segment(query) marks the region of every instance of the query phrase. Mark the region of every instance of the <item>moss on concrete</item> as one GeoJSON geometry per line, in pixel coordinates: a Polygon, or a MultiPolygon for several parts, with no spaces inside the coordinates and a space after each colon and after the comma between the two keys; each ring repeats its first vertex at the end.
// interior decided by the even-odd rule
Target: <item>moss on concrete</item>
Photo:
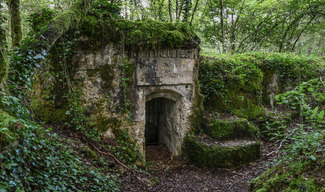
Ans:
{"type": "Polygon", "coordinates": [[[83,36],[88,37],[88,41],[92,42],[90,45],[85,42],[81,42],[81,47],[85,47],[85,51],[95,51],[100,49],[104,46],[111,42],[118,44],[122,43],[125,48],[130,51],[134,51],[148,49],[152,49],[164,47],[180,47],[184,46],[189,47],[192,45],[197,46],[200,41],[190,26],[182,23],[175,24],[150,20],[136,21],[131,21],[122,19],[110,18],[99,19],[92,15],[88,15],[84,20],[80,28],[83,36]]]}
{"type": "Polygon", "coordinates": [[[263,114],[262,101],[262,94],[263,85],[262,87],[263,74],[258,67],[247,62],[240,61],[236,58],[232,59],[225,58],[201,57],[201,62],[199,76],[202,92],[205,98],[204,103],[205,108],[210,112],[227,113],[231,113],[244,118],[254,119],[263,114]]]}
{"type": "Polygon", "coordinates": [[[116,69],[116,64],[112,65],[111,65],[105,64],[107,65],[103,65],[98,68],[94,69],[88,69],[87,72],[87,76],[89,77],[93,77],[99,74],[99,75],[103,81],[104,88],[112,88],[112,83],[114,79],[116,76],[114,69],[116,69]]]}
{"type": "Polygon", "coordinates": [[[195,80],[194,94],[195,96],[192,107],[192,112],[189,117],[189,120],[191,124],[191,131],[197,132],[200,130],[203,123],[202,120],[203,120],[204,112],[203,99],[203,95],[200,94],[200,89],[198,81],[198,79],[195,80]]]}
{"type": "Polygon", "coordinates": [[[226,168],[230,168],[238,166],[252,161],[260,157],[260,143],[256,142],[248,145],[239,145],[234,147],[226,146],[220,146],[215,144],[213,145],[209,145],[203,142],[199,141],[197,137],[187,137],[185,141],[185,151],[189,159],[193,162],[200,166],[213,167],[226,168]]]}
{"type": "Polygon", "coordinates": [[[213,138],[218,140],[239,139],[247,138],[252,139],[258,138],[259,134],[259,129],[251,123],[246,119],[240,118],[242,119],[232,120],[210,119],[207,120],[208,122],[206,126],[206,133],[213,138]]]}
{"type": "Polygon", "coordinates": [[[95,126],[99,132],[104,133],[110,129],[113,130],[119,129],[121,125],[121,121],[119,119],[105,116],[101,115],[98,115],[96,118],[95,123],[96,121],[95,126]]]}

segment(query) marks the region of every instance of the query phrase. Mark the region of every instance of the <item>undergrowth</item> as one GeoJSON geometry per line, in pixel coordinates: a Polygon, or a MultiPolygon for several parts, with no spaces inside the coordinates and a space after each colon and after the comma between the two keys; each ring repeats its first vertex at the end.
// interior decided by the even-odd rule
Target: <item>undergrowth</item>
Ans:
{"type": "Polygon", "coordinates": [[[261,175],[256,179],[252,181],[252,191],[256,191],[260,192],[267,191],[310,191],[314,192],[325,191],[324,173],[325,163],[325,121],[324,116],[325,110],[324,106],[325,98],[325,77],[320,77],[302,83],[293,90],[276,96],[278,104],[284,105],[292,110],[300,110],[300,115],[299,119],[291,128],[286,131],[278,132],[270,132],[271,137],[274,141],[278,141],[281,149],[281,151],[275,151],[281,154],[281,158],[275,159],[275,166],[261,175]]]}

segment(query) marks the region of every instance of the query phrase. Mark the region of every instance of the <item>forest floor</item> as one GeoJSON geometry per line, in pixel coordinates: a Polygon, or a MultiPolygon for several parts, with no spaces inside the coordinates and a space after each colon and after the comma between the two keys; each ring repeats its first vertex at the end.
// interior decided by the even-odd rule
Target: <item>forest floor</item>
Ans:
{"type": "Polygon", "coordinates": [[[231,169],[211,168],[205,168],[199,167],[185,160],[171,160],[171,155],[165,146],[147,146],[147,159],[151,164],[150,168],[153,176],[158,179],[158,183],[147,182],[150,179],[144,179],[136,173],[132,172],[127,172],[123,174],[122,191],[149,191],[158,192],[163,191],[196,192],[200,191],[227,192],[246,192],[249,188],[249,182],[254,178],[258,176],[270,166],[272,161],[277,156],[272,152],[277,148],[271,144],[273,143],[263,143],[262,148],[262,154],[261,158],[249,164],[243,165],[239,167],[231,169]],[[266,156],[271,153],[271,155],[266,156]]]}
{"type": "Polygon", "coordinates": [[[271,152],[276,151],[277,146],[268,142],[262,142],[262,156],[254,162],[231,169],[215,168],[206,168],[200,167],[184,159],[171,159],[172,155],[169,151],[166,146],[160,145],[147,146],[147,152],[146,157],[148,164],[146,167],[141,167],[128,169],[114,160],[111,155],[115,153],[111,149],[118,145],[115,141],[107,139],[100,144],[95,142],[91,142],[83,137],[73,132],[53,127],[53,131],[58,134],[64,143],[71,146],[74,151],[76,151],[86,164],[92,167],[103,168],[104,173],[117,175],[121,182],[121,191],[144,191],[161,192],[166,191],[188,192],[192,191],[199,192],[209,191],[218,192],[244,192],[248,191],[251,180],[259,175],[271,166],[274,158],[276,158],[276,154],[271,152]],[[85,156],[81,149],[87,146],[97,154],[97,158],[90,158],[85,156]],[[101,157],[106,163],[102,164],[97,160],[101,157]],[[110,150],[101,146],[106,145],[112,146],[110,150]]]}

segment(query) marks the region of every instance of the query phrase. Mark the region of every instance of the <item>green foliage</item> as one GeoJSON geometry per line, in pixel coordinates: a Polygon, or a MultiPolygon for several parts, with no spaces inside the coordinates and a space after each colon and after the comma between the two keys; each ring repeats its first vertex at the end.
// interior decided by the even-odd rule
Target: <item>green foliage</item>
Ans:
{"type": "MultiPolygon", "coordinates": [[[[287,92],[276,96],[276,100],[278,101],[278,104],[283,104],[288,107],[295,110],[297,109],[301,109],[304,114],[305,115],[307,120],[314,119],[312,120],[316,119],[319,109],[321,113],[325,102],[325,86],[324,77],[322,77],[318,78],[312,79],[306,82],[302,82],[296,89],[287,92]]],[[[320,120],[322,119],[321,117],[320,120]]]]}
{"type": "Polygon", "coordinates": [[[279,104],[284,104],[289,107],[293,109],[300,109],[300,121],[297,127],[292,130],[284,139],[284,141],[290,143],[288,146],[286,151],[289,155],[282,159],[285,161],[289,161],[294,159],[298,160],[302,162],[307,158],[315,160],[315,155],[319,153],[323,153],[325,151],[325,147],[322,143],[325,136],[325,131],[324,127],[325,123],[324,113],[325,91],[324,77],[313,79],[307,82],[304,82],[294,90],[275,96],[279,104]]]}
{"type": "Polygon", "coordinates": [[[82,104],[80,99],[82,95],[82,92],[77,88],[73,89],[63,97],[67,97],[68,105],[67,110],[65,114],[68,116],[68,120],[66,121],[64,125],[68,128],[72,130],[75,130],[85,135],[86,137],[95,141],[98,141],[100,137],[100,133],[97,130],[94,125],[94,121],[92,118],[88,118],[85,113],[85,110],[82,104]]]}
{"type": "Polygon", "coordinates": [[[62,143],[57,135],[50,133],[50,130],[43,131],[44,129],[31,120],[30,112],[25,107],[19,98],[2,93],[2,105],[6,113],[2,111],[1,120],[2,129],[6,124],[9,125],[11,120],[18,126],[15,130],[15,137],[20,139],[16,146],[7,149],[8,152],[0,154],[1,169],[0,178],[0,188],[9,191],[39,191],[53,190],[72,191],[82,190],[91,191],[97,191],[101,190],[108,191],[119,191],[119,182],[115,176],[106,175],[99,170],[85,166],[79,157],[67,146],[62,143]]]}
{"type": "Polygon", "coordinates": [[[120,110],[125,113],[127,113],[129,119],[131,115],[131,111],[130,110],[131,104],[130,100],[127,97],[127,95],[129,91],[129,87],[130,85],[131,79],[135,70],[135,66],[130,63],[127,59],[123,59],[122,57],[122,61],[119,67],[121,71],[121,89],[122,87],[124,106],[120,106],[120,110]]]}
{"type": "Polygon", "coordinates": [[[202,94],[204,95],[205,100],[204,105],[213,111],[222,112],[228,112],[233,113],[241,117],[246,117],[253,118],[261,114],[261,99],[263,87],[262,86],[263,74],[257,66],[250,62],[239,57],[229,57],[225,55],[218,58],[202,57],[200,66],[199,77],[202,94]],[[243,111],[248,108],[250,110],[243,111]]]}
{"type": "Polygon", "coordinates": [[[10,59],[11,63],[9,73],[9,79],[19,86],[21,86],[17,88],[26,87],[31,88],[32,82],[32,76],[39,67],[40,69],[40,64],[41,60],[44,60],[47,54],[44,48],[48,46],[44,40],[36,40],[32,37],[28,37],[21,41],[19,46],[11,52],[11,57],[10,59]]]}
{"type": "Polygon", "coordinates": [[[49,21],[53,19],[56,15],[57,13],[55,10],[47,8],[42,8],[44,9],[39,10],[36,12],[30,15],[27,20],[31,26],[34,31],[35,32],[39,31],[42,28],[48,25],[49,21]]]}
{"type": "MultiPolygon", "coordinates": [[[[270,71],[277,71],[279,74],[279,82],[292,81],[292,87],[296,86],[299,82],[298,83],[299,78],[304,81],[308,80],[320,75],[324,69],[324,60],[317,58],[308,57],[300,56],[292,54],[265,54],[265,58],[261,66],[263,71],[269,70],[270,71]]],[[[283,86],[280,88],[284,88],[283,86]]]]}
{"type": "Polygon", "coordinates": [[[284,192],[299,191],[306,191],[317,192],[324,191],[324,181],[321,180],[324,176],[324,165],[321,164],[320,161],[316,162],[311,160],[302,163],[294,161],[291,162],[291,167],[286,167],[278,166],[274,167],[263,173],[256,179],[252,180],[251,184],[250,191],[257,192],[276,192],[280,191],[284,192]]]}
{"type": "Polygon", "coordinates": [[[97,17],[95,18],[98,19],[102,19],[114,17],[117,18],[119,15],[121,11],[121,9],[118,5],[109,3],[107,0],[98,0],[94,2],[91,8],[88,12],[88,15],[97,17]]]}
{"type": "Polygon", "coordinates": [[[278,88],[272,91],[276,94],[283,92],[291,87],[298,85],[299,81],[308,81],[316,76],[320,76],[324,73],[325,63],[322,58],[315,58],[299,56],[293,54],[249,53],[244,54],[224,55],[220,55],[213,57],[203,56],[201,63],[199,74],[199,78],[201,86],[201,91],[205,98],[204,105],[209,108],[218,112],[229,112],[242,117],[254,118],[261,114],[261,105],[268,102],[269,97],[267,87],[272,81],[271,77],[275,74],[278,74],[277,84],[278,88]]]}
{"type": "Polygon", "coordinates": [[[14,140],[17,139],[18,135],[16,133],[16,126],[14,126],[15,119],[11,116],[5,112],[1,110],[0,113],[0,151],[2,151],[2,147],[3,148],[8,144],[14,140]]]}
{"type": "Polygon", "coordinates": [[[63,144],[59,139],[57,135],[49,133],[49,131],[43,131],[42,128],[35,125],[25,125],[27,130],[22,133],[22,139],[18,146],[8,153],[0,155],[1,167],[0,184],[0,188],[9,191],[21,190],[30,191],[47,191],[76,191],[80,190],[85,191],[119,191],[119,187],[117,177],[110,175],[105,175],[98,169],[90,168],[84,165],[80,158],[68,147],[63,144]]]}
{"type": "Polygon", "coordinates": [[[277,163],[275,167],[261,175],[260,177],[253,181],[254,189],[253,191],[292,191],[296,190],[305,191],[323,191],[324,181],[317,179],[324,177],[324,159],[325,145],[324,140],[325,136],[324,105],[325,94],[324,77],[318,77],[307,82],[303,82],[293,90],[276,96],[278,103],[292,109],[299,109],[300,112],[299,123],[294,124],[287,132],[280,132],[282,126],[278,126],[278,134],[272,134],[273,138],[281,141],[279,149],[284,145],[283,156],[279,159],[277,159],[277,163]]]}

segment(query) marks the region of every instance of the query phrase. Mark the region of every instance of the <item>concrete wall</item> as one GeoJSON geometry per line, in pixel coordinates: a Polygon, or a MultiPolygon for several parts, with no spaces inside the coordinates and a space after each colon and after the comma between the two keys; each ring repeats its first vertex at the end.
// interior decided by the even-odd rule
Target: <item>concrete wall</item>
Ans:
{"type": "MultiPolygon", "coordinates": [[[[82,101],[89,117],[93,118],[98,129],[104,131],[104,135],[108,137],[114,137],[113,129],[116,128],[116,120],[125,122],[127,114],[121,110],[125,104],[125,99],[129,100],[132,105],[128,107],[131,112],[131,122],[122,123],[119,129],[127,128],[131,137],[135,142],[139,148],[140,152],[144,154],[145,146],[145,105],[147,101],[156,98],[167,98],[164,111],[170,111],[164,118],[160,134],[160,141],[168,146],[169,149],[177,155],[181,152],[181,146],[184,138],[190,127],[189,118],[192,111],[192,107],[195,96],[195,84],[197,78],[198,56],[198,50],[195,48],[187,48],[177,49],[173,48],[157,49],[142,51],[135,53],[123,53],[122,48],[112,44],[110,44],[97,51],[90,52],[89,50],[79,49],[72,59],[72,66],[76,67],[72,78],[80,81],[75,88],[81,89],[82,95],[82,101]],[[126,59],[130,63],[130,67],[135,69],[133,74],[129,74],[130,81],[127,87],[123,86],[122,70],[126,59]]],[[[88,39],[82,39],[84,42],[88,39]]]]}

